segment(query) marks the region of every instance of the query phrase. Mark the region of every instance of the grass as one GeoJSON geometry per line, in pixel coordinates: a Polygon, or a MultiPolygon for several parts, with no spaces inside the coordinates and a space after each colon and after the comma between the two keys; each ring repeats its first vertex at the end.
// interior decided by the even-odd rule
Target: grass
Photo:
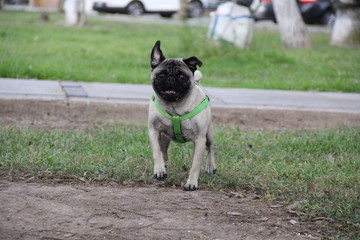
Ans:
{"type": "MultiPolygon", "coordinates": [[[[359,197],[360,187],[360,128],[349,128],[297,131],[278,131],[274,132],[254,131],[243,131],[236,127],[218,126],[216,133],[216,154],[218,169],[217,175],[206,175],[203,170],[199,181],[202,188],[218,189],[235,189],[239,191],[256,191],[265,199],[280,199],[291,202],[297,200],[303,201],[300,207],[308,221],[320,216],[332,219],[340,229],[344,229],[355,236],[360,224],[360,201],[359,197]]],[[[153,165],[146,124],[142,123],[117,122],[117,123],[84,131],[76,130],[53,130],[10,127],[0,127],[0,175],[5,176],[10,175],[41,178],[67,178],[86,179],[92,181],[127,181],[152,183],[153,165]]],[[[165,182],[166,186],[179,185],[187,179],[192,153],[192,145],[188,144],[171,144],[168,167],[168,178],[165,182]]]]}
{"type": "Polygon", "coordinates": [[[39,21],[39,13],[12,12],[2,11],[0,15],[0,77],[17,78],[28,78],[98,82],[133,83],[150,84],[150,77],[149,54],[156,40],[162,40],[163,51],[166,57],[189,57],[195,55],[204,62],[202,69],[204,77],[203,83],[205,86],[222,87],[323,91],[360,92],[360,72],[359,68],[360,48],[341,48],[328,45],[330,36],[326,34],[311,34],[314,49],[300,50],[282,50],[278,33],[265,31],[255,31],[251,49],[243,50],[227,45],[218,45],[213,43],[206,38],[206,27],[196,27],[140,24],[113,22],[90,19],[88,26],[83,28],[73,27],[65,27],[56,23],[65,18],[59,13],[50,13],[51,21],[46,23],[39,21]]]}

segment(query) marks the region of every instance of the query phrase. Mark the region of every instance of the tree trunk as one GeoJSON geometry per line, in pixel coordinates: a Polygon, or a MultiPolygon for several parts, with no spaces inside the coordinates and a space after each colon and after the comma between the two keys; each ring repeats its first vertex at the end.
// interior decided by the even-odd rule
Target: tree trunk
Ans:
{"type": "Polygon", "coordinates": [[[180,9],[178,13],[178,19],[182,21],[186,21],[188,17],[187,11],[188,7],[188,4],[186,0],[180,0],[180,9]]]}
{"type": "Polygon", "coordinates": [[[338,46],[360,46],[360,0],[337,0],[333,2],[336,9],[336,18],[332,33],[331,40],[330,44],[338,46]]]}
{"type": "Polygon", "coordinates": [[[78,26],[85,26],[87,23],[86,6],[86,0],[80,0],[79,5],[79,19],[78,26]]]}
{"type": "Polygon", "coordinates": [[[59,8],[58,9],[60,13],[64,13],[65,12],[64,8],[65,0],[60,0],[59,3],[59,8]]]}
{"type": "Polygon", "coordinates": [[[5,0],[0,0],[0,10],[4,7],[5,3],[5,0]]]}
{"type": "Polygon", "coordinates": [[[299,9],[295,0],[273,0],[273,4],[274,10],[276,17],[280,30],[280,32],[283,48],[288,49],[311,48],[311,43],[307,29],[300,14],[299,9]]]}
{"type": "Polygon", "coordinates": [[[85,0],[66,0],[64,4],[65,15],[66,25],[71,26],[77,25],[82,26],[86,25],[87,18],[86,20],[85,4],[85,0]]]}

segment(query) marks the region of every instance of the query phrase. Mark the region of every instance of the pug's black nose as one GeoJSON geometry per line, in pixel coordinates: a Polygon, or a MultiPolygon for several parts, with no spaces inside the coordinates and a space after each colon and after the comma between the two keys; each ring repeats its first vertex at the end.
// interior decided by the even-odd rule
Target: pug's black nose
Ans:
{"type": "Polygon", "coordinates": [[[170,84],[174,83],[176,81],[175,77],[171,76],[170,75],[167,79],[167,82],[170,84]]]}

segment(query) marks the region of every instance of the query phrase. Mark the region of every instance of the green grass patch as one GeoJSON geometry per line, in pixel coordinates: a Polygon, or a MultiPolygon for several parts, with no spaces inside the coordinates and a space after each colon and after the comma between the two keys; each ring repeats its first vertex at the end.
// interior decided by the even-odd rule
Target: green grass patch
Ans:
{"type": "Polygon", "coordinates": [[[330,35],[326,34],[311,34],[314,49],[296,50],[282,50],[279,36],[277,32],[255,31],[252,45],[250,49],[244,50],[228,45],[218,45],[213,43],[206,38],[206,27],[197,27],[158,25],[114,22],[90,19],[88,26],[82,28],[74,27],[65,27],[57,23],[65,17],[57,13],[50,13],[51,21],[46,23],[39,21],[39,13],[12,12],[2,11],[0,15],[0,77],[17,78],[28,78],[98,82],[133,83],[150,84],[150,52],[156,40],[162,40],[164,54],[168,57],[189,57],[195,55],[204,62],[202,70],[204,76],[203,85],[211,87],[224,87],[299,90],[355,92],[360,92],[360,73],[359,69],[360,55],[360,48],[342,48],[329,46],[330,35]]]}
{"type": "MultiPolygon", "coordinates": [[[[216,127],[216,155],[218,170],[217,175],[208,175],[202,170],[199,182],[202,188],[218,189],[235,189],[239,191],[255,191],[268,199],[281,199],[287,201],[303,200],[301,207],[309,221],[319,216],[331,218],[343,226],[359,230],[360,218],[360,129],[347,127],[336,129],[267,132],[261,131],[242,131],[237,127],[216,127]]],[[[74,176],[92,181],[130,181],[146,183],[153,183],[153,162],[151,158],[151,151],[145,124],[132,124],[125,121],[84,131],[76,130],[53,130],[10,127],[0,127],[0,175],[5,176],[9,175],[42,178],[65,178],[74,176]]],[[[187,179],[192,155],[192,143],[185,144],[171,144],[168,165],[168,178],[165,182],[166,186],[179,185],[187,179]]]]}

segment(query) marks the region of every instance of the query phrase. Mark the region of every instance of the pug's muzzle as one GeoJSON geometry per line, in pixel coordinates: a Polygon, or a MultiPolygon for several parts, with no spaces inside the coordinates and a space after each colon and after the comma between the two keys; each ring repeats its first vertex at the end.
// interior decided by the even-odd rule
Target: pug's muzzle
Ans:
{"type": "Polygon", "coordinates": [[[174,75],[167,76],[163,73],[159,73],[161,74],[156,75],[154,80],[153,83],[153,88],[157,94],[158,95],[163,99],[168,102],[171,102],[178,101],[184,98],[184,97],[189,90],[191,86],[191,82],[190,82],[189,78],[186,77],[182,75],[178,76],[172,76],[174,75]]]}

